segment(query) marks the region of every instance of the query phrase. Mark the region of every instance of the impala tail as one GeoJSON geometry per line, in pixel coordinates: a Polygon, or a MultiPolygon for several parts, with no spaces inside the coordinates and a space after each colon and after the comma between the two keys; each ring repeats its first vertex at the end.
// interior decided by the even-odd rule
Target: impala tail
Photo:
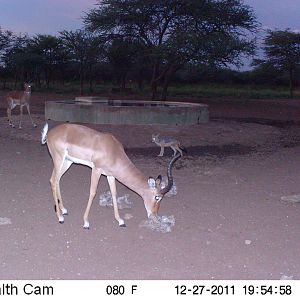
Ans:
{"type": "Polygon", "coordinates": [[[49,123],[45,123],[45,124],[42,130],[41,135],[41,143],[44,144],[47,142],[48,125],[48,124],[49,123]]]}

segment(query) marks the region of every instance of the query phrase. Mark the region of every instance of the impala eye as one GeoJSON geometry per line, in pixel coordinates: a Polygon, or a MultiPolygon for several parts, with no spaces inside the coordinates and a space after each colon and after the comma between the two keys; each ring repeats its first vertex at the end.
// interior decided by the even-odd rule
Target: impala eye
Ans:
{"type": "Polygon", "coordinates": [[[156,197],[155,195],[155,199],[157,202],[161,200],[162,198],[162,197],[157,195],[156,197]]]}

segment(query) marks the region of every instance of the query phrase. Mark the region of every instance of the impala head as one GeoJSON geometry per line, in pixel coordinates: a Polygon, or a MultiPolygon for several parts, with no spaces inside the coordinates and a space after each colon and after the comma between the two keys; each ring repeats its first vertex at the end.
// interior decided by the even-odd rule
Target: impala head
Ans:
{"type": "Polygon", "coordinates": [[[31,90],[31,86],[33,86],[29,83],[24,83],[24,90],[28,92],[32,91],[31,90]]]}
{"type": "Polygon", "coordinates": [[[162,188],[161,184],[162,182],[162,178],[160,174],[156,179],[155,179],[151,177],[148,179],[148,189],[146,193],[143,198],[144,200],[144,204],[149,218],[152,215],[157,215],[159,210],[161,200],[163,199],[164,195],[170,191],[173,185],[173,181],[172,170],[174,163],[181,157],[181,153],[177,153],[177,155],[173,157],[168,166],[167,177],[168,175],[168,182],[166,186],[162,188]]]}

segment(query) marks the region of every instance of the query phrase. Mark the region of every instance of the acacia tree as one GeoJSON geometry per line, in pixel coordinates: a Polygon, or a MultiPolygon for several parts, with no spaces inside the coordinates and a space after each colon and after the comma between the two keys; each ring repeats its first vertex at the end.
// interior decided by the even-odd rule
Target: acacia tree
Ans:
{"type": "Polygon", "coordinates": [[[128,77],[130,72],[132,72],[135,67],[136,69],[139,59],[140,45],[132,40],[120,38],[115,38],[109,45],[107,49],[107,53],[106,55],[114,73],[114,76],[117,80],[122,90],[125,90],[126,85],[126,81],[128,77]]]}
{"type": "Polygon", "coordinates": [[[288,72],[289,76],[289,83],[290,97],[293,98],[294,84],[294,80],[296,72],[300,65],[300,33],[293,32],[288,29],[286,30],[277,30],[273,31],[269,30],[265,39],[263,49],[265,53],[266,57],[265,59],[257,60],[253,63],[257,66],[263,67],[264,66],[272,66],[276,70],[280,72],[288,72]]]}
{"type": "Polygon", "coordinates": [[[3,81],[3,88],[5,88],[7,75],[8,74],[4,61],[4,57],[6,52],[8,51],[12,44],[13,40],[13,33],[10,31],[6,30],[2,30],[0,26],[0,75],[3,81]]]}
{"type": "Polygon", "coordinates": [[[15,82],[15,88],[20,79],[22,82],[27,81],[31,81],[35,72],[35,68],[37,64],[36,59],[28,50],[30,39],[26,34],[24,35],[20,34],[19,36],[14,36],[10,46],[8,48],[3,55],[2,63],[3,63],[5,67],[7,72],[11,74],[14,78],[15,82]]]}
{"type": "MultiPolygon", "coordinates": [[[[84,93],[83,92],[83,85],[85,72],[88,70],[91,77],[92,75],[92,69],[95,64],[100,56],[101,44],[101,40],[93,35],[83,30],[69,31],[63,30],[65,31],[60,32],[60,38],[64,46],[69,53],[70,59],[74,62],[78,64],[80,83],[80,94],[84,93]]],[[[90,88],[91,86],[91,78],[90,80],[90,88]]]]}
{"type": "Polygon", "coordinates": [[[8,47],[9,47],[12,41],[13,37],[13,33],[10,31],[6,30],[2,30],[0,26],[0,53],[6,49],[8,47]]]}
{"type": "MultiPolygon", "coordinates": [[[[31,52],[32,56],[36,56],[36,60],[38,60],[40,69],[43,71],[46,83],[47,89],[53,76],[53,73],[59,63],[59,55],[61,46],[61,42],[57,37],[50,35],[43,35],[39,34],[32,38],[30,42],[29,52],[31,52]]],[[[36,75],[40,86],[40,72],[36,75]]]]}
{"type": "Polygon", "coordinates": [[[151,61],[152,69],[151,85],[152,89],[152,99],[156,98],[157,88],[160,82],[164,83],[164,91],[163,98],[166,98],[166,90],[171,76],[189,61],[195,64],[212,63],[232,64],[238,62],[239,54],[244,53],[250,53],[254,50],[252,41],[246,38],[246,31],[254,31],[257,26],[253,12],[250,7],[246,5],[240,0],[151,0],[147,1],[141,0],[98,0],[97,7],[86,14],[84,21],[86,28],[92,32],[96,32],[112,40],[121,37],[129,38],[143,44],[144,54],[151,61]]]}

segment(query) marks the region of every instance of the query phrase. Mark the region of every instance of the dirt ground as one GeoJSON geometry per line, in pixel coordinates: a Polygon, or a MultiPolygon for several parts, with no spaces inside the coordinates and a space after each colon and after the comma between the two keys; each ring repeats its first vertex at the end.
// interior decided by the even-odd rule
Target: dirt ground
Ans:
{"type": "MultiPolygon", "coordinates": [[[[40,132],[44,123],[43,110],[44,97],[37,97],[32,104],[33,117],[39,127],[32,128],[27,115],[24,115],[24,125],[22,130],[10,128],[4,115],[4,106],[0,106],[0,279],[280,279],[285,278],[300,279],[300,268],[299,251],[300,203],[285,201],[292,195],[300,196],[300,126],[300,104],[296,101],[277,100],[271,101],[254,100],[250,102],[230,101],[210,101],[211,121],[207,124],[192,126],[144,126],[88,125],[99,130],[111,132],[123,143],[129,156],[138,168],[148,176],[165,175],[172,151],[167,149],[163,158],[157,157],[160,148],[151,143],[151,135],[155,132],[174,136],[180,140],[188,152],[176,165],[173,172],[177,188],[177,195],[163,198],[160,215],[175,216],[175,225],[170,233],[161,233],[140,226],[146,219],[146,211],[140,197],[122,185],[117,186],[119,196],[128,194],[133,204],[133,208],[120,210],[121,216],[126,217],[127,228],[120,228],[114,219],[112,209],[99,206],[99,195],[108,190],[107,180],[101,178],[90,215],[91,230],[84,230],[82,217],[88,198],[90,178],[90,168],[74,164],[61,180],[61,186],[64,202],[69,212],[63,225],[59,224],[54,213],[52,196],[49,181],[52,170],[52,161],[45,146],[40,145],[40,132]]],[[[57,122],[49,121],[49,127],[55,126],[57,122]]]]}

